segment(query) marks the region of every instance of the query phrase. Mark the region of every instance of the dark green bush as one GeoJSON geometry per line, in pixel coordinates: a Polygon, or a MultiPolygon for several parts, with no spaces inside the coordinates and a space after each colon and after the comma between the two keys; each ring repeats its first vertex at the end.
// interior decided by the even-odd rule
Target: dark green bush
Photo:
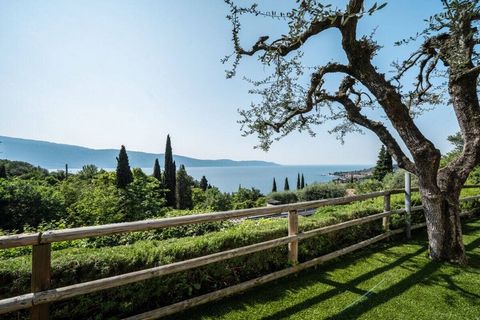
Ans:
{"type": "Polygon", "coordinates": [[[303,189],[297,191],[298,197],[300,201],[310,201],[330,198],[343,197],[346,193],[346,189],[344,185],[337,184],[331,183],[327,183],[325,184],[315,184],[309,185],[303,189]]]}
{"type": "Polygon", "coordinates": [[[267,197],[267,201],[272,200],[278,201],[281,204],[285,204],[298,202],[298,197],[296,193],[288,191],[283,191],[285,192],[276,192],[270,193],[267,197]]]}
{"type": "Polygon", "coordinates": [[[12,179],[0,179],[0,229],[23,231],[24,225],[38,226],[42,221],[50,221],[60,219],[65,211],[65,206],[61,193],[44,181],[34,180],[26,180],[16,178],[12,179]]]}
{"type": "Polygon", "coordinates": [[[356,188],[356,193],[361,194],[369,193],[383,190],[384,188],[383,183],[375,179],[367,179],[361,181],[357,183],[356,188]]]}

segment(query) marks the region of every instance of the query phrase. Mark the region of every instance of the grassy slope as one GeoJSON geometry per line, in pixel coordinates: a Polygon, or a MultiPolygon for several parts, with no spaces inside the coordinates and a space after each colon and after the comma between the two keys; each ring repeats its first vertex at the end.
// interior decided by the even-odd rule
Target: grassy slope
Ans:
{"type": "Polygon", "coordinates": [[[439,264],[428,260],[426,242],[424,231],[415,235],[412,241],[402,244],[395,243],[379,245],[323,266],[261,287],[219,302],[190,310],[174,318],[186,319],[327,319],[480,319],[480,221],[467,223],[464,227],[465,241],[471,265],[466,268],[439,264]]]}

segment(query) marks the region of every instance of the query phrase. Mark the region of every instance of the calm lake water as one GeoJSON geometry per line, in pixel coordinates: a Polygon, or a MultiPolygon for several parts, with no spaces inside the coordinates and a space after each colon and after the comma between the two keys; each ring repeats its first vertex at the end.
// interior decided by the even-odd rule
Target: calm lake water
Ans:
{"type": "MultiPolygon", "coordinates": [[[[276,179],[278,192],[283,190],[285,178],[287,177],[289,181],[290,190],[296,189],[297,173],[304,174],[305,183],[310,184],[317,182],[328,182],[336,178],[330,173],[341,171],[350,171],[370,168],[374,165],[325,165],[289,166],[284,165],[280,166],[269,166],[227,167],[186,167],[187,173],[199,181],[204,174],[210,184],[217,187],[224,192],[233,192],[237,191],[239,186],[248,188],[253,187],[257,188],[264,194],[270,193],[272,189],[273,178],[276,179]]],[[[141,168],[147,174],[152,174],[153,168],[141,168]]],[[[108,171],[112,171],[116,168],[103,168],[108,171]]],[[[70,169],[73,173],[81,169],[70,169]]]]}
{"type": "MultiPolygon", "coordinates": [[[[189,175],[193,176],[195,179],[200,180],[203,175],[205,175],[209,183],[214,186],[225,192],[233,192],[237,190],[240,185],[247,188],[254,187],[260,190],[263,194],[271,193],[273,178],[275,178],[277,183],[277,188],[279,191],[283,190],[284,182],[285,178],[288,177],[290,189],[296,189],[297,173],[304,174],[306,184],[311,184],[315,182],[328,182],[335,178],[329,174],[338,171],[346,171],[363,169],[372,167],[372,165],[312,165],[310,166],[282,166],[260,167],[194,167],[186,168],[189,175]]],[[[148,174],[152,173],[152,168],[144,168],[144,172],[148,174]]]]}

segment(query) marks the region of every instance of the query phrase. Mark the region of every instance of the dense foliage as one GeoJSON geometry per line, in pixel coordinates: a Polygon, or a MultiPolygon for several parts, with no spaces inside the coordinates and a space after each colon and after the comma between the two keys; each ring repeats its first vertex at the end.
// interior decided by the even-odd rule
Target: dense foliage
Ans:
{"type": "Polygon", "coordinates": [[[346,193],[346,189],[345,185],[340,184],[328,183],[321,184],[320,182],[315,184],[309,185],[301,189],[294,191],[273,192],[267,196],[269,202],[273,204],[283,204],[294,203],[300,201],[308,201],[324,199],[328,198],[343,197],[346,193]]]}
{"type": "Polygon", "coordinates": [[[21,161],[17,161],[3,160],[0,159],[0,165],[5,166],[6,176],[9,177],[20,177],[24,178],[39,177],[46,177],[48,174],[48,170],[38,167],[36,167],[26,162],[21,161]]]}
{"type": "MultiPolygon", "coordinates": [[[[8,178],[0,178],[0,232],[14,233],[28,231],[84,226],[146,219],[166,216],[172,213],[166,202],[166,190],[163,184],[158,178],[159,169],[153,176],[147,176],[138,168],[129,171],[131,175],[131,182],[121,189],[117,187],[119,173],[100,170],[94,165],[86,165],[75,174],[69,174],[67,179],[64,171],[51,172],[20,162],[2,160],[2,165],[9,169],[8,178]]],[[[248,189],[240,187],[236,193],[225,193],[209,185],[205,177],[199,182],[188,175],[185,167],[181,166],[176,174],[177,186],[176,206],[180,209],[195,209],[182,214],[218,211],[256,207],[265,205],[265,198],[258,189],[248,189]]],[[[127,240],[121,238],[109,239],[108,244],[114,244],[130,242],[132,237],[127,240]]],[[[150,239],[152,234],[143,234],[135,239],[150,239]]],[[[182,236],[181,232],[176,232],[174,236],[182,236]]],[[[152,237],[159,238],[159,232],[152,237]]],[[[184,235],[192,234],[189,230],[184,235]]]]}
{"type": "Polygon", "coordinates": [[[176,184],[176,196],[177,206],[176,204],[177,209],[193,209],[192,196],[192,191],[193,179],[188,175],[184,165],[181,165],[177,173],[176,184]]]}
{"type": "Polygon", "coordinates": [[[66,200],[59,188],[55,188],[45,181],[37,180],[26,180],[14,178],[10,180],[0,179],[0,229],[15,230],[22,230],[24,225],[37,225],[44,221],[50,221],[62,218],[66,213],[66,200]]]}
{"type": "Polygon", "coordinates": [[[4,164],[0,164],[0,178],[7,178],[6,169],[5,165],[4,164]]]}
{"type": "Polygon", "coordinates": [[[347,193],[344,185],[329,183],[327,184],[313,184],[306,187],[297,192],[298,193],[298,197],[300,201],[310,201],[331,198],[343,197],[347,193]]]}

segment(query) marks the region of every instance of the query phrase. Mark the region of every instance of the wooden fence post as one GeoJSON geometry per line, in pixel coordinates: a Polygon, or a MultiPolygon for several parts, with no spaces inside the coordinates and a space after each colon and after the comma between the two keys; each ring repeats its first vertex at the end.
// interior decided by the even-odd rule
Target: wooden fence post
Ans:
{"type": "MultiPolygon", "coordinates": [[[[384,196],[384,212],[389,212],[391,209],[391,204],[390,206],[391,200],[391,194],[389,193],[384,196]]],[[[387,216],[383,218],[382,222],[383,230],[384,232],[388,232],[390,229],[390,216],[387,216]]]]}
{"type": "MultiPolygon", "coordinates": [[[[298,215],[297,210],[293,210],[288,212],[288,234],[289,236],[298,234],[298,215]]],[[[289,262],[293,264],[297,264],[298,262],[298,240],[297,240],[290,242],[288,245],[288,258],[289,262]]]]}
{"type": "MultiPolygon", "coordinates": [[[[49,243],[47,244],[33,245],[32,258],[32,267],[31,290],[33,292],[37,292],[45,290],[50,287],[51,267],[51,244],[49,243]]],[[[44,320],[48,319],[49,315],[49,308],[48,304],[40,304],[42,305],[33,306],[31,309],[31,320],[44,320]]]]}
{"type": "Polygon", "coordinates": [[[405,223],[406,235],[407,239],[411,239],[411,176],[409,172],[405,172],[405,223]]]}

